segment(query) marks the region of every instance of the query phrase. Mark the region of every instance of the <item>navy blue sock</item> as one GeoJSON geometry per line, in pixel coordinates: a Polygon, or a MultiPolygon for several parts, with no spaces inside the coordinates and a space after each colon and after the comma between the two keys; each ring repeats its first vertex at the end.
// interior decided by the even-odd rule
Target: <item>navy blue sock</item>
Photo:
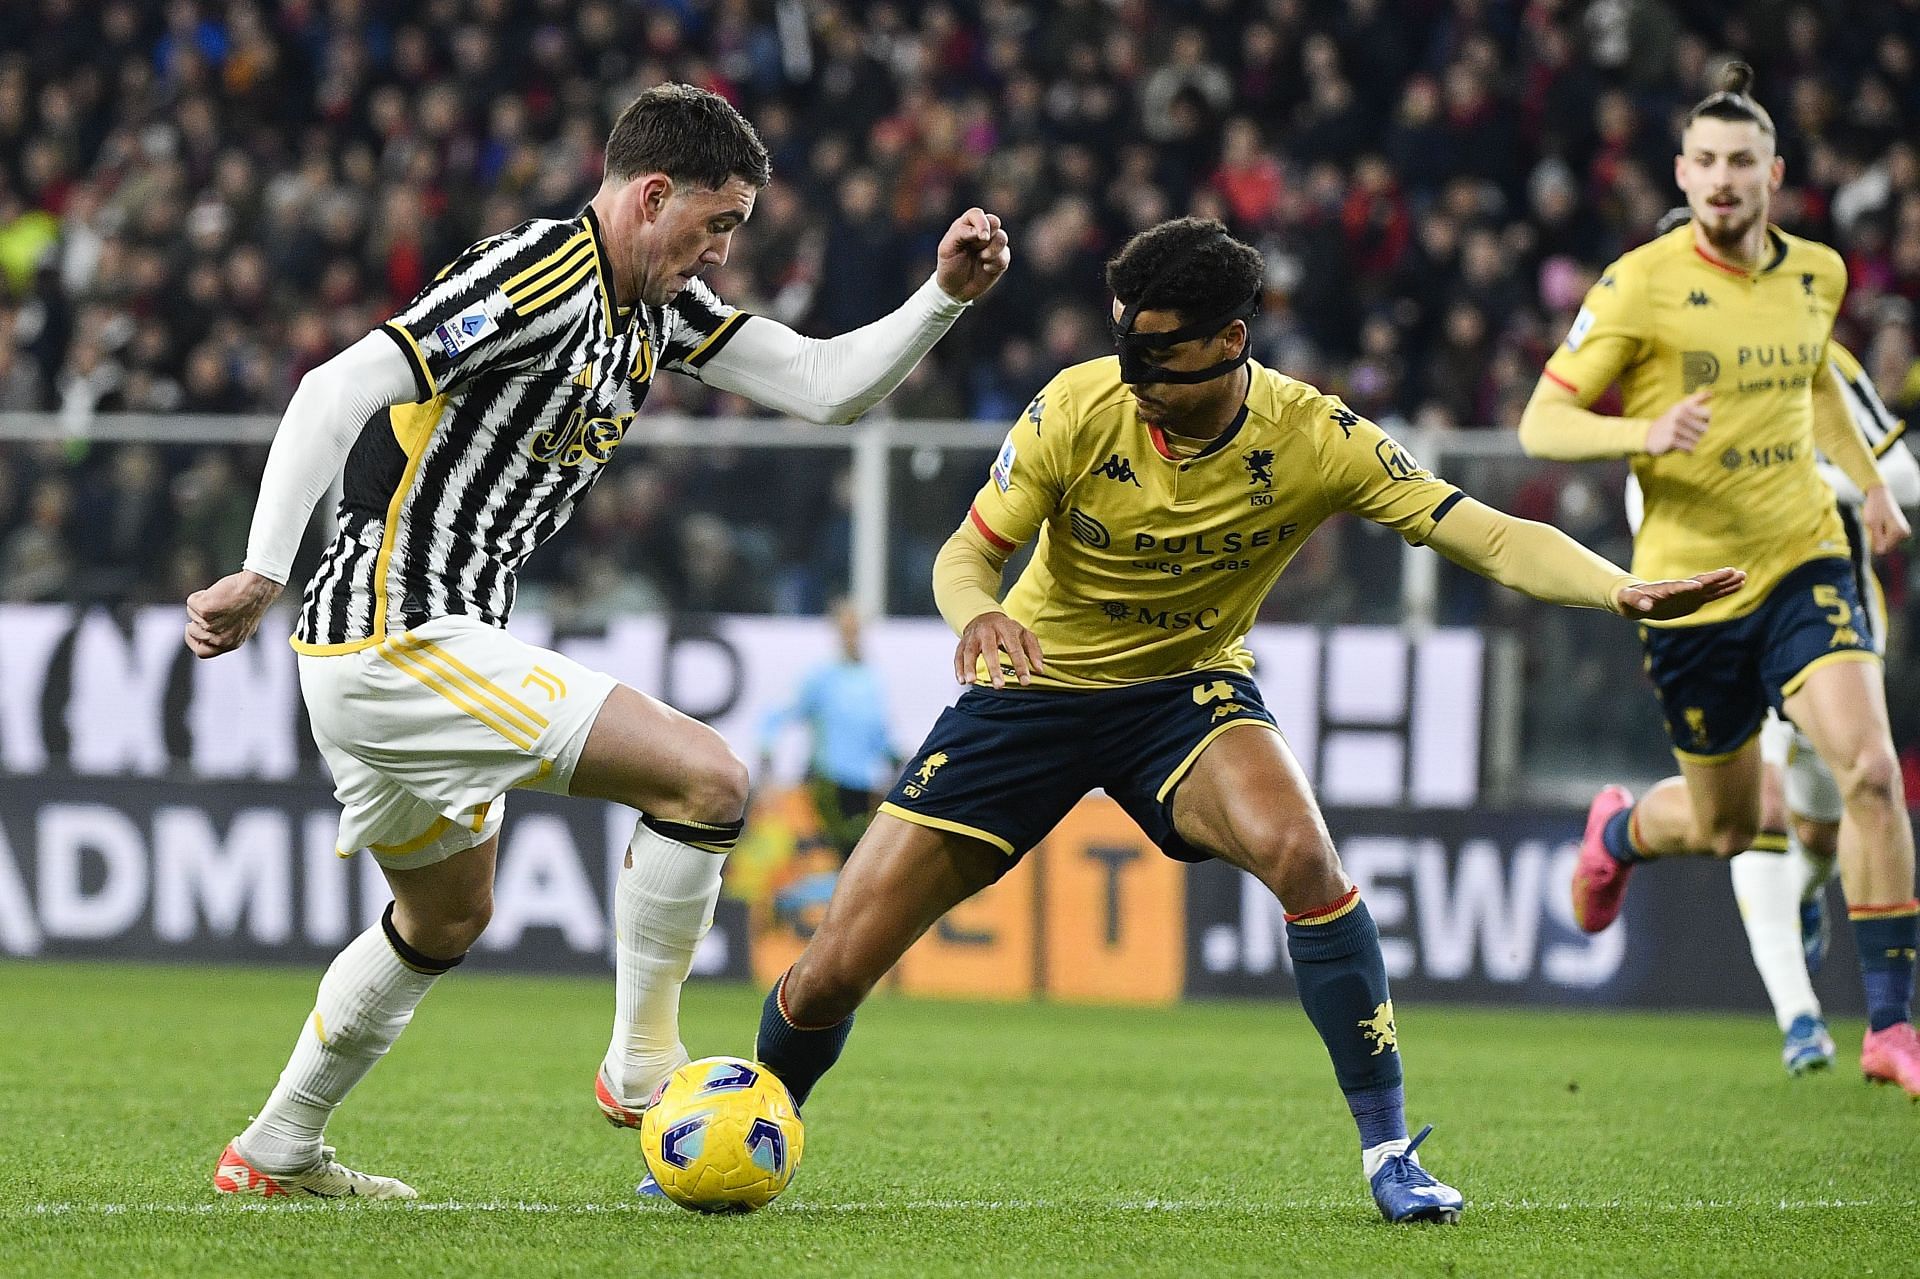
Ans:
{"type": "Polygon", "coordinates": [[[1406,1137],[1403,1080],[1392,1004],[1375,924],[1355,887],[1331,905],[1287,918],[1286,930],[1299,996],[1307,1014],[1327,1047],[1337,1080],[1355,1120],[1363,1149],[1406,1137]]]}
{"type": "Polygon", "coordinates": [[[1850,911],[1863,980],[1870,1030],[1877,1031],[1910,1020],[1916,947],[1920,942],[1920,913],[1916,913],[1916,902],[1892,908],[1900,914],[1882,913],[1889,908],[1862,907],[1850,911]]]}
{"type": "Polygon", "coordinates": [[[786,1085],[796,1104],[803,1106],[817,1083],[837,1061],[851,1032],[854,1016],[850,1014],[838,1023],[824,1027],[804,1027],[796,1025],[787,1015],[782,994],[786,977],[784,974],[770,991],[765,1001],[756,1043],[756,1059],[770,1069],[786,1085]]]}
{"type": "Polygon", "coordinates": [[[1615,860],[1623,864],[1633,864],[1644,859],[1633,846],[1630,831],[1633,808],[1630,806],[1622,809],[1609,819],[1603,829],[1602,839],[1603,847],[1615,860]]]}

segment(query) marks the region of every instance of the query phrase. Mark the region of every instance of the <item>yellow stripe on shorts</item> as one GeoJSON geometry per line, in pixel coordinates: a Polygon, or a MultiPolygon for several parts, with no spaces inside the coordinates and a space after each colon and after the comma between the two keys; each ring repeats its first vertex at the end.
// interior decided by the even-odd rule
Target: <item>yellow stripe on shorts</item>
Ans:
{"type": "Polygon", "coordinates": [[[477,700],[464,689],[455,685],[416,653],[403,652],[390,643],[385,643],[378,650],[394,666],[434,691],[469,715],[522,749],[532,751],[534,738],[523,728],[500,717],[497,711],[477,700]]]}

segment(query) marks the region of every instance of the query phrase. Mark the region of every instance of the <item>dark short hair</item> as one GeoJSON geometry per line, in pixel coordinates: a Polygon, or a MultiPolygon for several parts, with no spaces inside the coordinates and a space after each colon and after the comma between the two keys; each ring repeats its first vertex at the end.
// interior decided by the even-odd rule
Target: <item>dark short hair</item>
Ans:
{"type": "Polygon", "coordinates": [[[1256,249],[1232,237],[1218,220],[1184,217],[1159,224],[1132,237],[1106,267],[1106,281],[1113,295],[1125,307],[1138,301],[1141,309],[1173,310],[1183,322],[1197,322],[1242,303],[1261,289],[1265,278],[1264,260],[1256,249]],[[1163,276],[1161,270],[1178,257],[1185,257],[1181,267],[1163,276]]]}
{"type": "Polygon", "coordinates": [[[621,112],[608,138],[605,154],[607,176],[626,179],[660,171],[677,182],[690,182],[713,191],[737,176],[760,189],[771,180],[771,167],[767,150],[751,124],[720,95],[686,84],[665,82],[643,92],[621,112]]]}
{"type": "Polygon", "coordinates": [[[1753,123],[1770,138],[1777,138],[1777,132],[1769,114],[1749,93],[1754,77],[1753,69],[1746,62],[1729,61],[1720,73],[1718,90],[1694,106],[1687,115],[1687,126],[1704,117],[1729,121],[1753,123]]]}

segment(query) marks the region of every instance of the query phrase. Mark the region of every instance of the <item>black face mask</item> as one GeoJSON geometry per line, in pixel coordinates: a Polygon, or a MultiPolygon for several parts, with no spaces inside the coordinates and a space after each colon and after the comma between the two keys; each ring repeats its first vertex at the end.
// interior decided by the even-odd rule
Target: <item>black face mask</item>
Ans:
{"type": "Polygon", "coordinates": [[[1116,347],[1123,382],[1132,386],[1153,383],[1194,384],[1214,380],[1243,366],[1251,356],[1251,342],[1244,343],[1239,356],[1201,369],[1189,371],[1168,370],[1154,361],[1153,356],[1182,342],[1211,337],[1236,320],[1249,320],[1258,312],[1259,292],[1225,311],[1169,331],[1140,334],[1132,332],[1143,300],[1162,282],[1188,263],[1199,245],[1169,260],[1146,284],[1135,301],[1125,307],[1119,320],[1108,324],[1116,347]]]}

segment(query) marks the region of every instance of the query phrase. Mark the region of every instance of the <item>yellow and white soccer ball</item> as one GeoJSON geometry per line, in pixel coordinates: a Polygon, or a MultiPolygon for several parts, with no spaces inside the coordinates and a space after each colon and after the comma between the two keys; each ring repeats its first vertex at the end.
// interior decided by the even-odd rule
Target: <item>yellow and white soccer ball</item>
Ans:
{"type": "Polygon", "coordinates": [[[641,1145],[648,1168],[668,1198],[683,1207],[708,1213],[743,1213],[764,1207],[789,1186],[803,1154],[803,1125],[788,1089],[764,1066],[733,1057],[708,1057],[679,1067],[656,1091],[641,1119],[641,1145]]]}

